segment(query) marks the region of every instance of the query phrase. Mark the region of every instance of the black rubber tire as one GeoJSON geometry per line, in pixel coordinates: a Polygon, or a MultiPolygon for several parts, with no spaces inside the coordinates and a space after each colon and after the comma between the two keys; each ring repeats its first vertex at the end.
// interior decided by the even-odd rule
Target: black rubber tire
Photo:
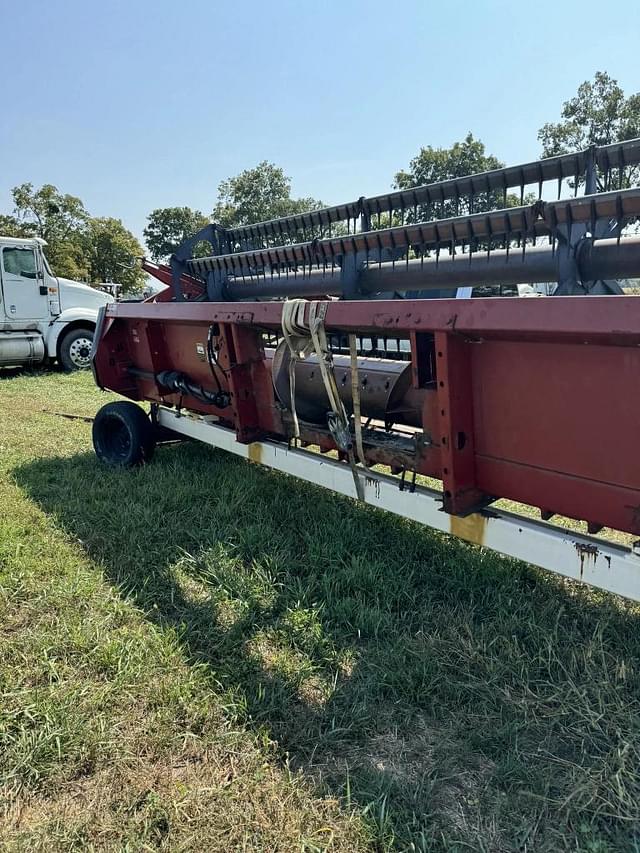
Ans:
{"type": "Polygon", "coordinates": [[[132,467],[151,461],[155,447],[154,429],[150,419],[144,411],[135,403],[126,401],[108,403],[99,410],[93,422],[92,435],[95,453],[101,461],[113,467],[132,467]]]}
{"type": "Polygon", "coordinates": [[[91,365],[90,355],[94,334],[94,329],[80,327],[71,330],[64,335],[61,341],[59,349],[59,359],[63,369],[67,372],[71,372],[83,369],[88,369],[91,365]],[[80,341],[81,346],[77,347],[80,341]]]}

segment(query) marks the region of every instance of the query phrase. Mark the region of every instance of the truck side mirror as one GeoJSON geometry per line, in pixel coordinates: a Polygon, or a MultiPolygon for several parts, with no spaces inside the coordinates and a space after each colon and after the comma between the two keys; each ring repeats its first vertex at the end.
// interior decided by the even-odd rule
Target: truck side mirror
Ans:
{"type": "Polygon", "coordinates": [[[32,279],[36,279],[38,274],[34,271],[29,271],[21,270],[20,272],[20,276],[26,278],[32,279]]]}

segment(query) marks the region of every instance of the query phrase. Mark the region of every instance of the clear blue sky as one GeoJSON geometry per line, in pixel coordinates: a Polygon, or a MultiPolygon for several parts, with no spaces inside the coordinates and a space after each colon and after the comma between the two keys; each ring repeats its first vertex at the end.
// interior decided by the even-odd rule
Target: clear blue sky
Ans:
{"type": "Polygon", "coordinates": [[[61,190],[81,197],[92,214],[117,216],[140,237],[148,213],[157,206],[186,205],[211,212],[218,182],[266,158],[282,166],[292,179],[294,193],[334,203],[387,190],[395,175],[423,145],[448,146],[471,130],[498,157],[510,163],[539,156],[538,130],[545,121],[558,119],[562,103],[597,70],[608,70],[628,93],[640,90],[640,3],[635,0],[609,5],[593,0],[574,0],[402,2],[367,0],[213,2],[209,0],[56,0],[0,0],[3,45],[0,51],[0,212],[11,212],[10,187],[25,181],[54,183],[61,190]]]}

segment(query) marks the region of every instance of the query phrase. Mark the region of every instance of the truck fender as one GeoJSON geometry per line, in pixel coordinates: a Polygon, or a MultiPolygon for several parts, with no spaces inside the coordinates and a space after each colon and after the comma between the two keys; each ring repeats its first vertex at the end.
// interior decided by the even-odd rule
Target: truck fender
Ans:
{"type": "Polygon", "coordinates": [[[98,315],[98,310],[83,308],[70,308],[64,310],[61,314],[57,316],[46,332],[45,339],[47,354],[49,358],[56,358],[58,343],[65,332],[72,328],[86,327],[94,330],[96,326],[98,315]]]}

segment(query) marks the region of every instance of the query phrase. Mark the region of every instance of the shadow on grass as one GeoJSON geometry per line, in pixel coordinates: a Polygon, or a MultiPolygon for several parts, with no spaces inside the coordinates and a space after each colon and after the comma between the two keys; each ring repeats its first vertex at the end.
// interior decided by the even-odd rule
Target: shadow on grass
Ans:
{"type": "Polygon", "coordinates": [[[6,367],[0,366],[0,381],[9,380],[19,378],[28,378],[55,373],[63,373],[62,369],[56,364],[51,365],[40,365],[24,366],[6,367]]]}
{"type": "Polygon", "coordinates": [[[223,685],[244,723],[267,731],[282,756],[330,790],[367,809],[382,839],[394,837],[401,849],[429,850],[478,849],[576,849],[575,840],[605,844],[597,850],[628,849],[637,823],[640,788],[636,769],[607,763],[638,731],[640,682],[632,661],[640,654],[636,614],[606,597],[559,582],[526,566],[508,561],[194,443],[160,449],[153,464],[134,472],[102,469],[91,454],[35,460],[13,472],[22,488],[102,565],[109,580],[161,627],[177,629],[188,660],[209,665],[213,683],[223,685]]]}

